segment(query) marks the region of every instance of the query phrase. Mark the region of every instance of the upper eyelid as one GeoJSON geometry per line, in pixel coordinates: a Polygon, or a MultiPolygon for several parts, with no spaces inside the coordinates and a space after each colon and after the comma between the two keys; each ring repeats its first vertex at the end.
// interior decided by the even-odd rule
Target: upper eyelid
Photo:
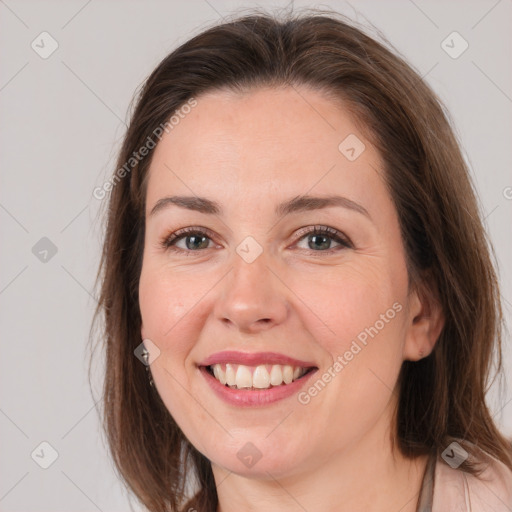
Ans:
{"type": "Polygon", "coordinates": [[[175,239],[184,237],[188,235],[192,235],[197,233],[207,235],[211,239],[215,238],[215,233],[207,228],[196,226],[189,226],[191,227],[186,227],[175,231],[169,234],[163,238],[169,239],[172,237],[173,241],[175,239]]]}

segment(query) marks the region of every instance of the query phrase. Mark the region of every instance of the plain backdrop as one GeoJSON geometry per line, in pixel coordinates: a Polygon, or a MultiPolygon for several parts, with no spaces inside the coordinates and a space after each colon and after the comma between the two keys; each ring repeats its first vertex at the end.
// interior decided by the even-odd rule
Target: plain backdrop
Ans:
{"type": "MultiPolygon", "coordinates": [[[[186,2],[81,0],[61,2],[0,0],[0,170],[1,176],[0,199],[1,258],[0,277],[1,366],[0,375],[0,511],[126,511],[129,507],[128,497],[115,474],[101,437],[95,401],[99,398],[101,370],[96,371],[96,388],[92,395],[87,380],[88,353],[86,346],[95,301],[93,284],[100,253],[101,227],[98,216],[102,203],[91,194],[114,170],[116,153],[124,132],[129,104],[136,89],[165,55],[200,30],[241,8],[293,6],[291,2],[263,1],[190,0],[186,2]]],[[[448,107],[480,195],[488,231],[495,247],[507,323],[510,317],[512,297],[511,243],[512,181],[512,71],[511,64],[512,4],[509,0],[435,2],[405,0],[310,3],[295,1],[294,8],[319,6],[337,10],[366,25],[374,24],[432,86],[448,107]]],[[[488,402],[506,435],[512,435],[512,390],[508,381],[492,387],[488,402]]],[[[505,370],[511,374],[510,336],[505,337],[505,370]]]]}

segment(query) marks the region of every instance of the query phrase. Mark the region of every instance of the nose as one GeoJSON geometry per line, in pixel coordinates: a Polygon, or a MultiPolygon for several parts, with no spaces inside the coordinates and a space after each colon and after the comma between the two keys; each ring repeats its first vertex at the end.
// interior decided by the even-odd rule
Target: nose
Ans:
{"type": "Polygon", "coordinates": [[[284,322],[289,311],[286,288],[274,269],[270,267],[264,251],[257,259],[249,263],[235,253],[233,259],[233,268],[222,281],[219,295],[215,303],[215,314],[218,319],[229,327],[235,327],[242,332],[253,333],[269,329],[284,322]]]}

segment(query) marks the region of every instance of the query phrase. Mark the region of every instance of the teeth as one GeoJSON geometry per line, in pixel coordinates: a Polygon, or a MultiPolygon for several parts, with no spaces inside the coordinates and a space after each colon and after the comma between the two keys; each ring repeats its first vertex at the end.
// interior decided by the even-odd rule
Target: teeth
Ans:
{"type": "Polygon", "coordinates": [[[226,384],[226,375],[224,371],[223,372],[219,365],[215,365],[213,368],[214,375],[223,385],[226,384]]]}
{"type": "Polygon", "coordinates": [[[236,374],[236,386],[239,388],[249,388],[253,385],[251,372],[249,368],[245,366],[239,365],[236,374]]]}
{"type": "MultiPolygon", "coordinates": [[[[228,385],[231,386],[235,386],[236,384],[236,373],[232,365],[230,364],[226,364],[225,379],[228,385]]],[[[216,365],[213,365],[219,368],[219,371],[222,375],[223,371],[220,364],[216,365]]],[[[221,383],[222,383],[222,379],[219,379],[221,383]]]]}
{"type": "Polygon", "coordinates": [[[270,383],[274,386],[280,385],[283,381],[282,370],[280,365],[273,365],[270,374],[270,383]]]}
{"type": "Polygon", "coordinates": [[[286,385],[293,381],[293,367],[289,365],[285,365],[283,368],[283,379],[286,385]]]}
{"type": "Polygon", "coordinates": [[[252,376],[253,387],[257,388],[262,389],[268,388],[270,384],[270,376],[265,366],[261,365],[256,368],[252,376]]]}
{"type": "Polygon", "coordinates": [[[252,367],[243,365],[237,365],[228,363],[224,365],[216,364],[211,366],[214,376],[218,380],[224,385],[226,384],[232,388],[245,389],[249,388],[260,389],[267,389],[273,386],[278,386],[284,384],[289,384],[302,376],[306,373],[306,369],[301,367],[294,367],[290,365],[260,365],[256,367],[252,367]]]}

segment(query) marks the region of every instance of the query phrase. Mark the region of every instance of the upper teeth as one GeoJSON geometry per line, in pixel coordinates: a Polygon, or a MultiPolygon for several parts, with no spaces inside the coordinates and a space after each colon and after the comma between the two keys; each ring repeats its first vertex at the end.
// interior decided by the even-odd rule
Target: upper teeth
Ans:
{"type": "Polygon", "coordinates": [[[215,377],[218,380],[224,385],[240,388],[252,388],[265,389],[274,386],[278,386],[283,383],[288,384],[305,374],[307,370],[301,367],[294,367],[290,365],[261,365],[254,367],[227,363],[225,364],[215,364],[211,366],[215,377]]]}

